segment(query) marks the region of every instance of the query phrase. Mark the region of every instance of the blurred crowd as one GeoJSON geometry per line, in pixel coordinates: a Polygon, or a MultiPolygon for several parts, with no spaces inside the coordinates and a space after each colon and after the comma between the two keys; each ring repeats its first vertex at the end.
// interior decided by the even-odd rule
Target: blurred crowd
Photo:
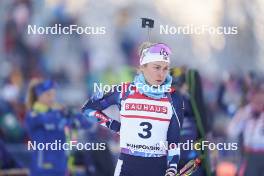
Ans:
{"type": "MultiPolygon", "coordinates": [[[[26,102],[26,95],[30,80],[34,78],[54,79],[58,86],[57,100],[64,106],[78,111],[84,102],[93,92],[93,83],[98,82],[105,84],[116,84],[127,81],[131,81],[136,73],[137,59],[137,49],[141,41],[143,41],[146,33],[142,34],[132,30],[136,25],[131,22],[130,16],[131,8],[122,8],[115,15],[114,35],[106,40],[115,40],[116,46],[110,46],[102,39],[94,39],[75,34],[70,36],[64,35],[49,36],[35,35],[27,35],[27,25],[34,23],[46,26],[56,24],[61,24],[65,26],[82,23],[78,16],[66,12],[66,5],[62,3],[41,9],[45,1],[15,0],[0,2],[2,19],[0,23],[0,40],[1,44],[0,57],[0,141],[0,169],[23,168],[28,168],[30,159],[29,153],[26,149],[26,144],[29,139],[29,135],[25,128],[26,102]],[[94,40],[102,41],[101,49],[97,49],[94,40]],[[114,53],[105,53],[109,49],[114,53]]],[[[243,129],[247,129],[245,125],[235,134],[233,125],[240,123],[236,114],[251,104],[263,105],[255,111],[256,119],[263,116],[264,109],[263,104],[264,74],[257,70],[221,71],[217,77],[213,77],[204,73],[202,68],[197,68],[201,73],[202,87],[209,127],[207,131],[207,138],[215,142],[237,141],[239,145],[239,151],[211,151],[210,156],[212,171],[225,170],[220,167],[231,167],[238,173],[244,162],[245,155],[243,137],[243,129]],[[226,129],[231,126],[229,130],[226,129]]],[[[82,130],[78,130],[80,140],[102,140],[108,142],[109,148],[105,154],[97,152],[91,153],[76,152],[71,154],[73,158],[77,158],[68,168],[79,165],[84,166],[86,173],[95,174],[95,169],[103,171],[105,157],[112,157],[113,161],[106,172],[112,172],[118,151],[118,138],[111,133],[101,128],[94,134],[82,130]]],[[[180,73],[190,69],[189,65],[179,64],[177,66],[180,73]]],[[[261,143],[258,152],[264,152],[264,148],[261,143]]],[[[256,160],[253,155],[253,161],[263,161],[263,157],[256,160]]],[[[96,175],[107,176],[103,172],[96,175]]],[[[77,167],[72,172],[78,173],[77,167]]],[[[250,136],[254,139],[255,132],[250,136]]],[[[264,126],[261,126],[263,132],[264,126]]]]}

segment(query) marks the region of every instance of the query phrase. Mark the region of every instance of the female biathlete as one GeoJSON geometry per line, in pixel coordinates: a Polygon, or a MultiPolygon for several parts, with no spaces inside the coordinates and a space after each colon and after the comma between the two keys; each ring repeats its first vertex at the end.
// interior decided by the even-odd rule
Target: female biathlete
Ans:
{"type": "MultiPolygon", "coordinates": [[[[60,106],[56,100],[56,84],[51,80],[45,80],[33,79],[30,83],[29,90],[28,88],[27,103],[28,111],[26,117],[25,124],[32,144],[36,143],[37,145],[58,142],[61,144],[65,144],[67,141],[66,137],[69,138],[69,131],[71,127],[90,128],[90,125],[87,120],[83,118],[81,114],[73,114],[66,112],[65,108],[63,109],[61,105],[60,106]],[[78,126],[75,124],[81,124],[78,126]]],[[[67,166],[68,156],[64,148],[59,148],[55,149],[49,148],[45,149],[37,148],[32,151],[31,163],[30,168],[30,176],[64,176],[68,174],[68,170],[67,166]]]]}
{"type": "Polygon", "coordinates": [[[99,93],[88,100],[84,105],[82,109],[84,115],[91,119],[95,119],[102,125],[114,130],[120,134],[120,146],[121,150],[118,162],[115,171],[115,176],[174,176],[177,172],[177,165],[180,155],[180,150],[177,144],[179,141],[181,122],[183,118],[183,98],[171,89],[171,85],[172,79],[169,73],[170,56],[171,52],[170,48],[166,45],[162,43],[143,43],[139,52],[140,58],[139,74],[134,77],[134,82],[122,84],[122,89],[120,90],[118,85],[113,91],[109,92],[104,95],[99,93]],[[118,105],[120,112],[120,121],[111,119],[101,111],[112,105],[118,105]]]}

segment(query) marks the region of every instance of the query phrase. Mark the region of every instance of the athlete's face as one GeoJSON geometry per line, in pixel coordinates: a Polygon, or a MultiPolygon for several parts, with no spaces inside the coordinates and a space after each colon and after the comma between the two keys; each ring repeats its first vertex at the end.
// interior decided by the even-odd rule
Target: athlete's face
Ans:
{"type": "Polygon", "coordinates": [[[155,85],[157,86],[163,84],[169,71],[169,64],[166,62],[160,61],[156,61],[158,62],[151,62],[142,66],[141,69],[140,69],[144,76],[146,81],[151,85],[155,85]]]}
{"type": "Polygon", "coordinates": [[[55,102],[56,93],[55,89],[51,89],[47,91],[42,94],[38,97],[38,101],[43,104],[47,105],[48,107],[52,107],[52,106],[55,102]]]}

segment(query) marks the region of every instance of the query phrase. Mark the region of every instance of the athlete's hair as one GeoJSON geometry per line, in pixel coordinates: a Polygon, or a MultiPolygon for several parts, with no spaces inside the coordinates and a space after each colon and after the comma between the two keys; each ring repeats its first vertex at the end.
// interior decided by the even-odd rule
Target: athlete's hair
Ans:
{"type": "Polygon", "coordinates": [[[150,47],[156,43],[147,42],[143,42],[139,47],[138,52],[139,57],[141,57],[143,50],[150,47]]]}
{"type": "MultiPolygon", "coordinates": [[[[149,48],[154,45],[158,43],[144,42],[139,46],[138,50],[138,54],[139,58],[140,58],[144,49],[149,48]]],[[[137,73],[140,73],[140,69],[139,69],[137,69],[137,73]]],[[[146,65],[148,64],[143,64],[145,65],[141,65],[144,67],[148,66],[146,65]]],[[[141,66],[139,67],[140,68],[141,66]]]]}
{"type": "Polygon", "coordinates": [[[27,93],[26,102],[26,106],[28,110],[32,109],[33,104],[36,102],[38,97],[37,96],[35,91],[35,87],[43,81],[40,79],[35,78],[30,81],[27,93]]]}

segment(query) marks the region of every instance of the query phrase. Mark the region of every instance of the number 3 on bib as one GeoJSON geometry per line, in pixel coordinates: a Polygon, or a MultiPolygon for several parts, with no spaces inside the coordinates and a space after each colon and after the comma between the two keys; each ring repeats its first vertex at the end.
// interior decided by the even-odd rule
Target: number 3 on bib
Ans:
{"type": "Polygon", "coordinates": [[[142,122],[138,125],[145,127],[143,129],[144,134],[140,133],[138,133],[138,136],[142,138],[146,139],[151,137],[151,131],[150,131],[152,128],[152,124],[148,122],[142,122]]]}

